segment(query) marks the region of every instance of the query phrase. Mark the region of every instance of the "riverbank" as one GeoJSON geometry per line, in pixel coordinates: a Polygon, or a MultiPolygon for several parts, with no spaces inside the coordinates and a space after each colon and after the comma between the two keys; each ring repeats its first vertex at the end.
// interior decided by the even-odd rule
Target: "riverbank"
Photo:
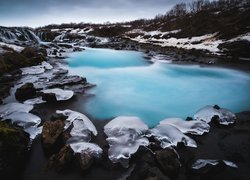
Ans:
{"type": "MultiPolygon", "coordinates": [[[[81,109],[81,104],[89,99],[91,95],[79,93],[68,101],[55,103],[52,104],[48,103],[39,105],[35,105],[35,109],[31,111],[42,119],[42,122],[49,121],[54,113],[58,110],[71,109],[87,115],[96,127],[99,135],[91,140],[103,149],[103,159],[95,162],[91,169],[83,173],[77,170],[76,169],[74,163],[64,172],[56,172],[53,168],[49,170],[48,165],[49,158],[44,155],[40,137],[36,138],[32,144],[27,161],[27,164],[24,171],[19,175],[16,178],[28,180],[31,179],[83,179],[117,179],[119,178],[129,176],[129,179],[145,179],[151,177],[162,179],[167,179],[170,173],[165,171],[158,163],[151,151],[142,148],[138,153],[133,156],[130,163],[132,166],[128,169],[124,168],[119,165],[113,165],[107,157],[108,145],[106,141],[106,136],[103,131],[104,126],[111,120],[99,120],[95,119],[81,109]],[[142,165],[146,163],[146,167],[142,165]]],[[[227,127],[223,127],[215,125],[211,125],[211,132],[208,133],[202,136],[190,136],[197,141],[198,148],[190,148],[179,145],[176,149],[180,156],[179,160],[183,166],[178,170],[178,174],[170,179],[199,179],[203,178],[212,179],[218,178],[225,179],[232,179],[236,178],[241,179],[246,179],[249,175],[247,168],[249,165],[249,153],[248,149],[249,145],[249,139],[248,135],[250,131],[249,122],[249,112],[237,114],[238,118],[235,125],[227,127]],[[190,167],[194,160],[199,159],[208,159],[229,160],[237,164],[239,168],[234,170],[228,169],[230,167],[216,167],[204,172],[193,172],[190,167]]],[[[163,150],[158,146],[153,147],[153,151],[163,150]]]]}

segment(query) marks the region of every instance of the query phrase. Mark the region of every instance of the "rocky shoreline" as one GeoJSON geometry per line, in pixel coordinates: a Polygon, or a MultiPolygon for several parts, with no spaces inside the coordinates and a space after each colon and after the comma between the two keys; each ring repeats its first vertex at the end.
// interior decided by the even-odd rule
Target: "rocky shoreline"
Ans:
{"type": "MultiPolygon", "coordinates": [[[[28,180],[29,179],[53,179],[57,178],[72,179],[110,179],[181,179],[246,179],[250,176],[248,170],[250,157],[248,148],[250,143],[248,135],[250,131],[249,121],[250,113],[247,112],[238,113],[236,123],[227,127],[221,126],[214,122],[209,123],[212,131],[202,136],[189,135],[197,142],[197,148],[185,147],[182,143],[178,143],[177,147],[164,149],[153,139],[149,138],[150,143],[149,148],[142,147],[131,157],[129,169],[122,167],[119,163],[113,164],[108,157],[108,152],[109,146],[106,140],[107,137],[103,130],[105,126],[110,120],[100,122],[91,118],[92,122],[98,130],[98,137],[92,137],[91,143],[97,144],[103,149],[102,157],[83,156],[74,152],[67,142],[73,136],[69,134],[74,126],[64,132],[64,128],[67,117],[57,114],[53,114],[59,109],[71,109],[79,112],[77,107],[79,102],[86,100],[87,96],[82,96],[85,89],[92,86],[85,78],[67,75],[67,70],[62,68],[61,64],[62,60],[53,58],[48,61],[54,68],[45,63],[38,62],[35,68],[29,68],[13,72],[14,76],[5,75],[1,77],[1,83],[7,84],[2,94],[6,94],[2,98],[8,96],[10,91],[10,96],[5,99],[4,103],[11,102],[11,99],[15,98],[22,102],[33,98],[34,100],[27,102],[35,105],[31,112],[42,120],[35,126],[42,127],[43,125],[42,135],[35,138],[29,150],[29,143],[27,143],[28,134],[18,127],[12,125],[8,122],[1,122],[0,133],[1,137],[5,137],[9,132],[15,132],[19,135],[13,135],[17,142],[25,142],[14,147],[16,153],[5,155],[4,153],[12,148],[12,144],[8,144],[11,137],[6,138],[1,138],[1,146],[4,151],[1,155],[0,159],[1,175],[7,178],[11,177],[28,180]],[[214,165],[208,165],[197,171],[191,168],[197,159],[210,159],[219,160],[218,164],[214,165]],[[239,168],[233,170],[224,163],[223,160],[230,160],[237,164],[239,168]],[[66,91],[77,93],[74,96],[69,94],[62,97],[56,88],[60,88],[66,91]],[[13,166],[11,161],[6,161],[5,157],[15,158],[17,166],[13,166]],[[42,88],[54,89],[54,91],[46,92],[42,88]],[[46,101],[48,104],[43,104],[37,103],[46,101]],[[10,90],[11,85],[15,87],[10,90]],[[41,73],[36,72],[42,69],[41,73]],[[44,76],[41,74],[48,73],[44,76]]],[[[151,51],[147,53],[151,59],[156,54],[151,51]]]]}

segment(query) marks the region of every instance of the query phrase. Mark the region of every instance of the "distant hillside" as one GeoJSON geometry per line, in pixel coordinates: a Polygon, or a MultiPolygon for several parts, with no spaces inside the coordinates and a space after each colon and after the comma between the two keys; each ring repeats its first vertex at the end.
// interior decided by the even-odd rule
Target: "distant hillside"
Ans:
{"type": "Polygon", "coordinates": [[[116,47],[117,43],[124,43],[119,47],[123,47],[130,43],[137,44],[142,46],[151,45],[155,46],[167,51],[171,48],[178,49],[199,51],[204,54],[221,55],[230,56],[236,58],[250,58],[250,4],[249,0],[219,0],[215,1],[199,0],[188,4],[183,3],[175,5],[170,11],[163,15],[158,15],[153,19],[143,19],[130,22],[111,24],[87,24],[83,23],[77,24],[72,23],[68,24],[52,25],[38,28],[33,31],[28,28],[9,28],[0,27],[0,42],[7,42],[17,44],[17,42],[37,42],[38,40],[34,33],[43,41],[58,43],[73,43],[79,45],[97,47],[106,43],[112,45],[108,47],[116,47]]]}

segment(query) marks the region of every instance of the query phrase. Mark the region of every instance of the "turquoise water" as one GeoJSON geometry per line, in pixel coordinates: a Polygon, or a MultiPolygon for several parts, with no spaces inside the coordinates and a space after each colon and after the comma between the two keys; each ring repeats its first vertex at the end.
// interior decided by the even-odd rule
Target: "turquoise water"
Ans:
{"type": "Polygon", "coordinates": [[[177,117],[186,118],[188,115],[192,117],[197,110],[206,105],[212,105],[217,104],[222,107],[227,108],[235,112],[246,110],[250,110],[250,75],[246,73],[229,69],[215,68],[202,68],[198,66],[188,66],[163,63],[149,63],[143,58],[143,54],[139,52],[129,51],[118,51],[106,49],[86,49],[85,51],[71,54],[68,60],[70,74],[75,74],[87,77],[88,81],[98,85],[87,92],[96,95],[91,98],[82,104],[83,108],[92,116],[98,119],[103,119],[110,118],[122,115],[129,115],[138,116],[150,126],[156,125],[159,121],[169,117],[177,117]]]}

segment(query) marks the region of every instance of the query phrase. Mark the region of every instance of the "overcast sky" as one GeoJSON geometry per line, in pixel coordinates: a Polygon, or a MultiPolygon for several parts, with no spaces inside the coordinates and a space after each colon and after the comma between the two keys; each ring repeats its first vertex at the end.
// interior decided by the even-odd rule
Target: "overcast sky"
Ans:
{"type": "Polygon", "coordinates": [[[0,26],[27,26],[36,27],[53,23],[60,24],[60,23],[81,22],[103,23],[108,21],[113,22],[117,22],[133,20],[141,18],[151,18],[158,14],[163,14],[169,9],[177,3],[182,2],[188,2],[192,0],[0,0],[0,26]]]}

